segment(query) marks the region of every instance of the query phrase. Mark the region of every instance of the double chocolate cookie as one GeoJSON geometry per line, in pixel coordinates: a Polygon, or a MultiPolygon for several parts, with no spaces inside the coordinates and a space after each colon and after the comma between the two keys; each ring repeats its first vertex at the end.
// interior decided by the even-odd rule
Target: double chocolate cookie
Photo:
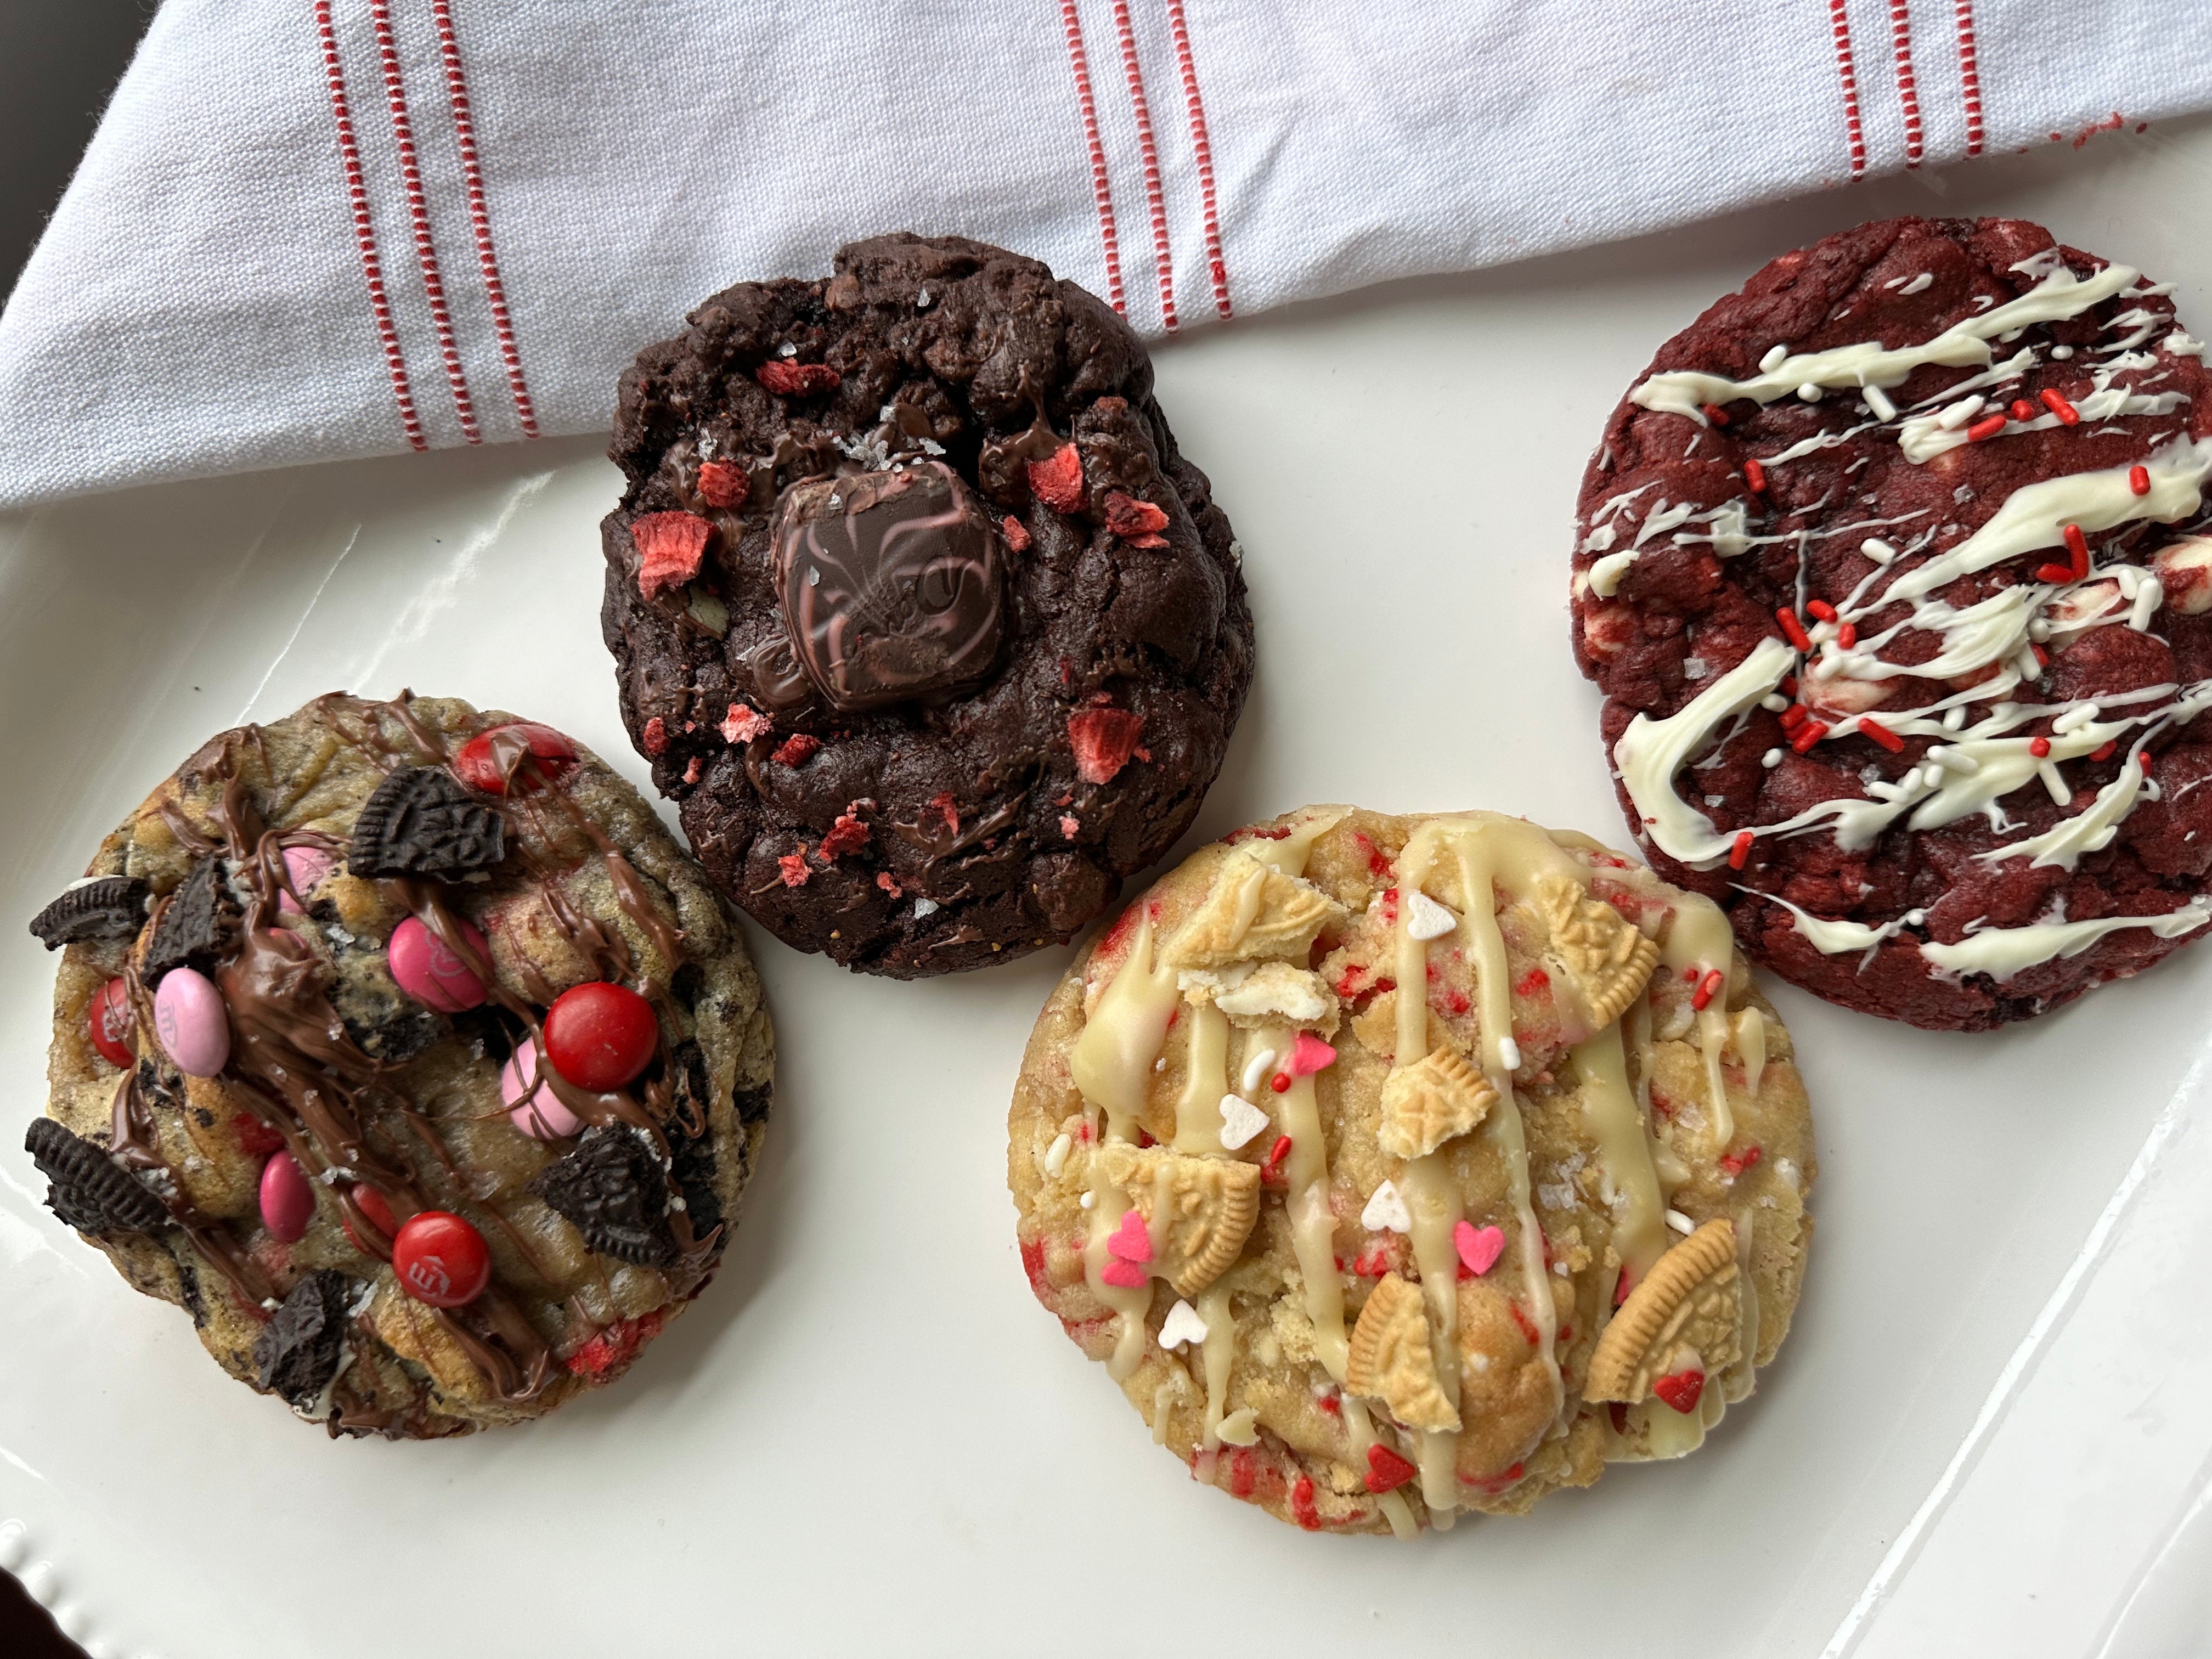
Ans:
{"type": "Polygon", "coordinates": [[[713,881],[781,939],[863,970],[909,978],[972,967],[1070,938],[1184,832],[1218,769],[1252,675],[1252,623],[1230,528],[1201,472],[1183,459],[1155,399],[1146,351],[1110,308],[1036,262],[963,239],[890,235],[844,247],[829,279],[741,284],[704,302],[683,335],[648,348],[623,378],[612,454],[629,483],[602,530],[608,574],[602,616],[628,727],[713,881]]]}
{"type": "Polygon", "coordinates": [[[1306,808],[1200,850],[1135,901],[1061,980],[1031,1036],[1010,1115],[1010,1170],[1022,1257],[1036,1294],[1194,1476],[1310,1530],[1411,1533],[1466,1510],[1518,1514],[1559,1487],[1589,1486],[1608,1464],[1689,1453],[1774,1358],[1791,1321],[1813,1228],[1804,1206],[1815,1176],[1808,1103],[1788,1036],[1735,951],[1721,912],[1586,839],[1487,812],[1394,817],[1336,806],[1306,808]]]}
{"type": "Polygon", "coordinates": [[[772,1088],[773,1041],[758,983],[733,921],[642,799],[597,759],[550,728],[406,695],[388,704],[327,696],[277,722],[222,732],[191,757],[105,841],[86,880],[64,891],[31,925],[60,957],[47,1112],[25,1135],[57,1216],[102,1249],[135,1288],[185,1308],[208,1351],[231,1373],[337,1433],[432,1438],[544,1414],[586,1386],[612,1380],[712,1277],[760,1152],[772,1088]]]}
{"type": "Polygon", "coordinates": [[[1934,1029],[1980,1029],[2034,1016],[2154,963],[2212,921],[2212,404],[2202,343],[2180,327],[2166,287],[2017,220],[1899,220],[1867,225],[1775,260],[1665,346],[1611,418],[1581,490],[1572,588],[1577,660],[1606,692],[1603,727],[1625,810],[1660,872],[1723,905],[1748,952],[1830,1000],[1934,1029]]]}

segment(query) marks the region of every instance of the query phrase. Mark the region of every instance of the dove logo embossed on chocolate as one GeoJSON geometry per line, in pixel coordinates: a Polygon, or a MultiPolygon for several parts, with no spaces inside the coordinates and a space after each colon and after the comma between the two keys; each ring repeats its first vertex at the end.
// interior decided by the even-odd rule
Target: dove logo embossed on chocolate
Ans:
{"type": "Polygon", "coordinates": [[[836,709],[852,713],[973,686],[989,674],[1005,627],[1005,570],[1000,533],[961,479],[942,463],[929,460],[879,471],[806,480],[788,489],[779,504],[773,532],[775,580],[793,653],[806,678],[836,709]]]}

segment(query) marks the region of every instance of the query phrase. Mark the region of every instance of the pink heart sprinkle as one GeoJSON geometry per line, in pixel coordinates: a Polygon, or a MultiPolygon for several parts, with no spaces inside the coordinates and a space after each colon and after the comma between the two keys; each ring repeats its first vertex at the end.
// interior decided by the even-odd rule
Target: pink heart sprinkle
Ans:
{"type": "Polygon", "coordinates": [[[1138,1264],[1115,1257],[1110,1257],[1100,1271],[1100,1279],[1106,1285],[1124,1288],[1140,1288],[1148,1283],[1148,1276],[1144,1268],[1138,1264]]]}
{"type": "Polygon", "coordinates": [[[1333,1065],[1338,1057],[1334,1048],[1306,1031],[1297,1033],[1288,1069],[1293,1077],[1302,1077],[1314,1074],[1333,1065]]]}
{"type": "Polygon", "coordinates": [[[1140,1211],[1132,1208],[1125,1212],[1116,1231],[1107,1241],[1109,1254],[1127,1262],[1143,1263],[1152,1260],[1152,1251],[1145,1219],[1140,1211]]]}
{"type": "Polygon", "coordinates": [[[1499,1258],[1504,1247],[1504,1235],[1499,1227],[1493,1225],[1479,1229],[1462,1218],[1454,1228],[1454,1242],[1459,1257],[1469,1272],[1478,1278],[1486,1274],[1499,1258]]]}

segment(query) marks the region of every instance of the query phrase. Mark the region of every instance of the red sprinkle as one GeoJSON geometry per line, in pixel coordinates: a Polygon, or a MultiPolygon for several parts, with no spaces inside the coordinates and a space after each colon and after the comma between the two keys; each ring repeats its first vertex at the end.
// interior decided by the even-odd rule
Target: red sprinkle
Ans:
{"type": "Polygon", "coordinates": [[[1369,1446],[1367,1455],[1368,1471],[1364,1481],[1369,1492],[1378,1494],[1394,1490],[1414,1478],[1418,1472],[1416,1466],[1383,1444],[1378,1443],[1369,1446]]]}
{"type": "Polygon", "coordinates": [[[1073,443],[1064,444],[1046,460],[1026,462],[1024,471],[1032,493],[1048,507],[1063,514],[1079,513],[1085,502],[1085,485],[1079,452],[1073,443]]]}
{"type": "Polygon", "coordinates": [[[2049,756],[2051,747],[2050,740],[2045,737],[2039,736],[2031,739],[2028,746],[2032,756],[2040,759],[2049,756]]]}
{"type": "Polygon", "coordinates": [[[2130,490],[2136,496],[2146,496],[2150,492],[2150,481],[2147,468],[2140,464],[2130,468],[2129,478],[2130,490]]]}
{"type": "Polygon", "coordinates": [[[1718,1168],[1729,1176],[1735,1176],[1756,1165],[1763,1156],[1762,1148],[1755,1143],[1741,1152],[1732,1152],[1718,1159],[1718,1168]]]}
{"type": "Polygon", "coordinates": [[[1290,1504],[1294,1518],[1302,1528],[1310,1531],[1319,1531],[1323,1524],[1315,1503],[1315,1486],[1310,1478],[1302,1475],[1293,1486],[1290,1496],[1290,1504]]]}
{"type": "Polygon", "coordinates": [[[1786,638],[1798,651],[1810,650],[1811,642],[1799,617],[1793,610],[1781,609],[1775,613],[1786,638]]]}
{"type": "Polygon", "coordinates": [[[1540,1344],[1540,1334],[1536,1328],[1522,1310],[1517,1302],[1508,1301],[1509,1310],[1516,1324],[1532,1347],[1540,1344]]]}
{"type": "Polygon", "coordinates": [[[1696,1408],[1705,1379],[1705,1373],[1698,1370],[1687,1370],[1657,1378],[1652,1384],[1652,1392],[1678,1413],[1687,1414],[1696,1408]]]}
{"type": "Polygon", "coordinates": [[[1855,623],[1844,622],[1839,624],[1837,637],[1837,643],[1841,649],[1849,650],[1854,647],[1856,642],[1856,630],[1855,623]]]}
{"type": "Polygon", "coordinates": [[[2080,418],[2078,412],[2057,389],[2047,388],[2039,392],[2040,399],[2067,427],[2078,424],[2080,418]]]}
{"type": "Polygon", "coordinates": [[[1729,418],[1725,410],[1717,404],[1709,402],[1701,405],[1701,411],[1710,423],[1717,427],[1726,427],[1729,423],[1729,418]]]}
{"type": "Polygon", "coordinates": [[[2117,740],[2109,740],[2088,757],[2094,762],[2100,762],[2110,758],[2117,748],[2117,740]]]}
{"type": "Polygon", "coordinates": [[[1817,620],[1824,622],[1832,622],[1836,620],[1837,613],[1832,606],[1824,600],[1815,599],[1808,602],[1805,606],[1805,611],[1817,620]]]}
{"type": "Polygon", "coordinates": [[[725,510],[740,507],[750,495],[750,480],[744,471],[732,461],[714,460],[703,463],[698,471],[697,494],[708,506],[725,510]]]}
{"type": "Polygon", "coordinates": [[[822,749],[823,744],[819,738],[804,732],[797,732],[790,735],[774,750],[771,757],[776,763],[787,767],[796,767],[802,764],[822,749]]]}
{"type": "Polygon", "coordinates": [[[2007,416],[2002,414],[1995,414],[1966,427],[1966,434],[1970,442],[1979,442],[1992,437],[2003,431],[2008,423],[2007,416]]]}
{"type": "Polygon", "coordinates": [[[1754,494],[1764,493],[1768,486],[1762,462],[1754,458],[1747,458],[1743,465],[1743,472],[1748,489],[1754,494]]]}
{"type": "Polygon", "coordinates": [[[1905,745],[1902,738],[1870,716],[1861,716],[1857,721],[1857,728],[1861,733],[1893,753],[1902,752],[1905,745]]]}
{"type": "Polygon", "coordinates": [[[1744,867],[1754,840],[1754,832],[1744,830],[1736,835],[1728,861],[1730,868],[1739,870],[1744,867]]]}
{"type": "Polygon", "coordinates": [[[2010,406],[2010,412],[2013,419],[2024,423],[2034,418],[2035,413],[2033,405],[2023,398],[2014,400],[2010,406]]]}
{"type": "Polygon", "coordinates": [[[1272,1176],[1278,1170],[1292,1149],[1291,1137],[1280,1135],[1272,1146],[1263,1166],[1263,1177],[1272,1176]]]}
{"type": "Polygon", "coordinates": [[[1793,730],[1808,718],[1807,710],[1801,705],[1793,703],[1784,710],[1778,717],[1779,723],[1785,732],[1793,730]]]}
{"type": "Polygon", "coordinates": [[[1276,1072],[1270,1079],[1270,1087],[1273,1091],[1279,1094],[1287,1092],[1291,1084],[1292,1080],[1287,1073],[1276,1072]]]}
{"type": "Polygon", "coordinates": [[[756,381],[772,394],[785,397],[804,397],[836,390],[842,383],[842,376],[835,370],[823,364],[803,364],[776,358],[763,364],[755,373],[756,381]]]}
{"type": "Polygon", "coordinates": [[[1010,550],[1018,554],[1026,551],[1032,545],[1032,538],[1029,532],[1018,518],[1009,514],[1001,520],[1002,533],[1010,550]]]}
{"type": "Polygon", "coordinates": [[[1806,752],[1829,732],[1829,726],[1820,720],[1808,719],[1796,731],[1791,745],[1796,752],[1802,754],[1806,752]]]}
{"type": "Polygon", "coordinates": [[[2039,566],[2036,572],[2037,580],[2044,582],[2062,583],[2073,580],[2075,574],[2070,566],[2061,565],[2052,562],[2039,566]]]}
{"type": "Polygon", "coordinates": [[[641,597],[649,601],[665,590],[691,580],[699,568],[712,529],[707,520],[688,513],[669,511],[645,514],[630,524],[630,535],[640,558],[637,580],[641,597]]]}
{"type": "Polygon", "coordinates": [[[2154,767],[2154,758],[2149,750],[2139,750],[2136,757],[2145,775],[2150,774],[2154,767]]]}
{"type": "Polygon", "coordinates": [[[2084,533],[2079,525],[2069,523],[2063,527],[2063,534],[2073,562],[2073,575],[2077,580],[2087,575],[2088,568],[2089,551],[2084,533]]]}
{"type": "Polygon", "coordinates": [[[1079,777],[1086,783],[1102,785],[1110,781],[1128,762],[1145,723],[1145,718],[1126,710],[1108,708],[1089,709],[1069,717],[1067,730],[1079,777]]]}
{"type": "Polygon", "coordinates": [[[1712,969],[1706,972],[1692,998],[1692,1009],[1701,1012],[1706,1007],[1725,983],[1725,975],[1721,970],[1712,969]]]}

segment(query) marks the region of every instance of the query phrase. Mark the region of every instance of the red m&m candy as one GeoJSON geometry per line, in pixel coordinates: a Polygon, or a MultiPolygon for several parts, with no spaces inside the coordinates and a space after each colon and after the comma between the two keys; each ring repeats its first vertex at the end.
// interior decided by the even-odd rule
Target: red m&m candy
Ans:
{"type": "Polygon", "coordinates": [[[598,981],[574,987],[554,1001],[543,1024],[546,1057],[562,1078],[576,1086],[600,1094],[619,1089],[636,1077],[653,1057],[659,1034],[657,1017],[648,1001],[628,987],[598,981]]]}
{"type": "Polygon", "coordinates": [[[572,742],[554,728],[530,722],[515,722],[489,729],[468,740],[453,761],[453,770],[464,784],[483,793],[504,797],[519,773],[525,792],[536,786],[531,770],[557,779],[578,757],[572,742]],[[535,769],[523,767],[526,757],[538,763],[535,769]]]}
{"type": "Polygon", "coordinates": [[[109,980],[90,1001],[88,1012],[90,1039],[97,1051],[111,1063],[127,1071],[135,1063],[135,1055],[127,1040],[132,1023],[125,981],[119,977],[109,980]]]}
{"type": "Polygon", "coordinates": [[[402,1288],[411,1297],[431,1306],[449,1309],[466,1305],[482,1293],[490,1279],[491,1262],[488,1248],[481,1234],[465,1218],[448,1212],[424,1210],[411,1217],[400,1229],[394,1243],[392,1266],[402,1288]]]}
{"type": "MultiPolygon", "coordinates": [[[[363,1216],[387,1238],[397,1231],[397,1224],[388,1202],[378,1189],[363,1182],[348,1188],[349,1194],[363,1216]]],[[[343,1223],[349,1239],[365,1255],[379,1254],[347,1218],[343,1223]]]]}

